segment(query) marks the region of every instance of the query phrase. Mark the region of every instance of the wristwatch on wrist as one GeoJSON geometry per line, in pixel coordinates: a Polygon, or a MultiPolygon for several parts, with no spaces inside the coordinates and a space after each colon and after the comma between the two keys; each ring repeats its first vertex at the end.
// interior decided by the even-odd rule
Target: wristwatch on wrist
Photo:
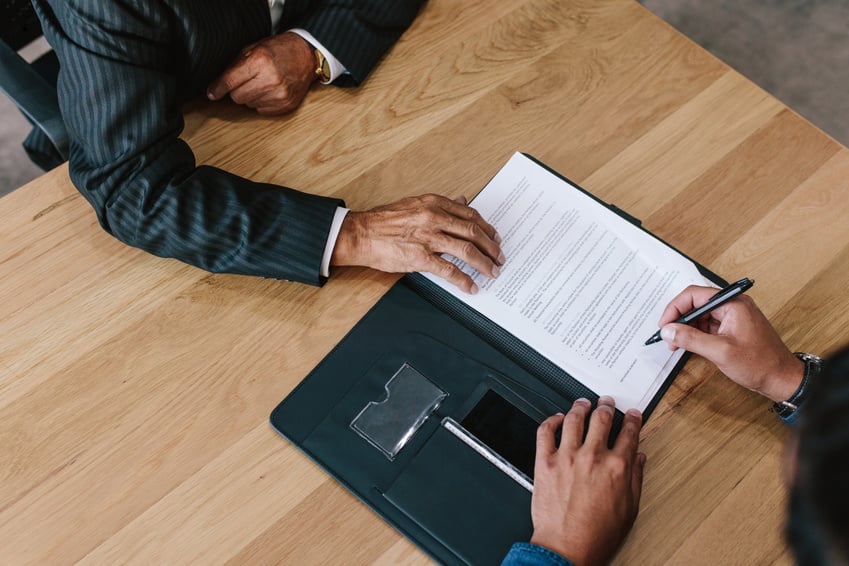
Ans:
{"type": "Polygon", "coordinates": [[[323,83],[329,82],[331,78],[330,64],[322,52],[318,49],[314,47],[314,54],[316,62],[315,74],[319,81],[323,83]]]}
{"type": "Polygon", "coordinates": [[[786,419],[792,416],[801,405],[807,396],[811,380],[821,371],[824,360],[821,358],[812,354],[801,352],[796,352],[793,354],[805,364],[804,372],[802,380],[799,386],[793,395],[785,401],[775,403],[772,408],[782,419],[786,419]]]}

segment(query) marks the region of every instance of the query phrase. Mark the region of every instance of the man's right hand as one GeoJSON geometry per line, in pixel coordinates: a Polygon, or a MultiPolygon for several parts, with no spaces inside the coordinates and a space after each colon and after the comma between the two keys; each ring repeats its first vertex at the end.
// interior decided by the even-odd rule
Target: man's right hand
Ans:
{"type": "Polygon", "coordinates": [[[440,195],[430,194],[421,196],[405,198],[394,203],[363,212],[349,211],[342,224],[331,259],[331,266],[351,265],[368,266],[385,272],[428,272],[441,277],[467,293],[474,294],[479,290],[472,279],[440,254],[449,254],[463,261],[489,277],[497,277],[505,260],[499,244],[501,240],[493,227],[483,219],[477,211],[465,204],[465,197],[453,201],[440,195]]]}
{"type": "Polygon", "coordinates": [[[791,397],[801,383],[805,365],[789,351],[769,322],[748,295],[739,296],[704,316],[693,326],[671,323],[683,314],[706,303],[716,292],[715,288],[690,286],[672,300],[665,310],[659,322],[662,337],[672,349],[681,348],[705,357],[736,383],[778,402],[784,401],[791,397]]]}
{"type": "Polygon", "coordinates": [[[243,48],[239,57],[218,77],[208,86],[207,97],[211,100],[218,100],[229,94],[234,103],[248,106],[263,115],[277,115],[292,111],[302,103],[316,77],[315,72],[315,60],[312,47],[300,36],[290,31],[278,35],[274,35],[243,48]]]}

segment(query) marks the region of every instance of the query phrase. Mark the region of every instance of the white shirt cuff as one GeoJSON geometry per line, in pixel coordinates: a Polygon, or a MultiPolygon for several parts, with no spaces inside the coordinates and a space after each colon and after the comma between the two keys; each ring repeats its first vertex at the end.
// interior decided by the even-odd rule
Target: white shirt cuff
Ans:
{"type": "Polygon", "coordinates": [[[331,225],[322,260],[319,274],[323,277],[329,277],[330,260],[344,219],[349,211],[349,209],[342,207],[337,207],[331,225]]]}
{"type": "Polygon", "coordinates": [[[296,33],[321,52],[328,61],[330,69],[330,80],[326,82],[322,81],[323,84],[328,84],[333,82],[334,80],[347,71],[343,64],[337,59],[319,42],[307,31],[299,28],[298,28],[288,30],[289,32],[296,33]]]}

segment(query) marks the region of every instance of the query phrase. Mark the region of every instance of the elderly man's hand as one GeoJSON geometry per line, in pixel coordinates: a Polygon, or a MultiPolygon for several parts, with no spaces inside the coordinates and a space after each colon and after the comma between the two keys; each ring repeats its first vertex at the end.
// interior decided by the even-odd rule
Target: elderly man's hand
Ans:
{"type": "Polygon", "coordinates": [[[342,225],[331,259],[331,266],[354,265],[366,266],[388,272],[403,272],[422,271],[438,275],[468,293],[475,294],[478,290],[472,279],[451,262],[441,257],[444,252],[460,259],[487,276],[497,277],[505,260],[499,244],[500,238],[493,227],[484,220],[476,210],[466,206],[464,197],[454,201],[445,197],[431,194],[405,199],[364,212],[349,212],[342,225]]]}
{"type": "Polygon", "coordinates": [[[532,505],[533,535],[530,542],[557,552],[579,566],[590,566],[608,563],[627,535],[637,515],[641,493],[645,455],[637,452],[642,416],[634,408],[626,412],[622,428],[611,451],[607,445],[614,414],[614,403],[611,397],[600,397],[596,410],[590,415],[588,432],[583,440],[586,417],[591,414],[591,403],[585,399],[577,399],[567,415],[555,415],[544,421],[538,429],[532,505]],[[555,433],[559,428],[562,432],[560,444],[556,446],[555,433]]]}
{"type": "Polygon", "coordinates": [[[239,56],[208,88],[207,95],[210,100],[219,100],[228,94],[235,103],[245,105],[264,115],[276,115],[292,111],[300,105],[316,77],[315,72],[316,65],[313,49],[306,40],[294,33],[288,32],[259,41],[244,48],[239,56]]]}

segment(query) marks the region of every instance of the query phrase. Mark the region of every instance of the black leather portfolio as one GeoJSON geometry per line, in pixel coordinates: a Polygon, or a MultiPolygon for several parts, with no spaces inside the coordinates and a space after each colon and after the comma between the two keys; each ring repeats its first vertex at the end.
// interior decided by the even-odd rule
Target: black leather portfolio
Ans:
{"type": "MultiPolygon", "coordinates": [[[[410,274],[396,283],[271,414],[271,425],[379,515],[436,560],[446,564],[498,564],[513,542],[529,540],[532,530],[530,510],[536,426],[550,414],[567,411],[578,396],[596,400],[599,394],[525,343],[420,274],[410,274]]],[[[687,359],[682,357],[643,411],[646,419],[687,359]]],[[[638,227],[638,220],[603,202],[561,176],[575,190],[591,197],[594,202],[638,227]]],[[[721,286],[726,282],[699,265],[700,274],[721,286]]]]}

